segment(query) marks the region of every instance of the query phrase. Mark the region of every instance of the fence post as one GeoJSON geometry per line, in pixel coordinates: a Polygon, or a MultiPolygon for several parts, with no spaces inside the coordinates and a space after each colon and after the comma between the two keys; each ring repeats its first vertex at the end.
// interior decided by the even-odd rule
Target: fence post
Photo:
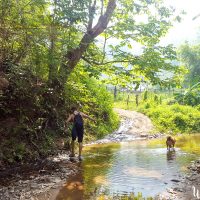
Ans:
{"type": "Polygon", "coordinates": [[[114,100],[116,100],[117,94],[117,87],[115,85],[114,90],[114,100]]]}
{"type": "Polygon", "coordinates": [[[127,102],[127,107],[129,103],[129,95],[128,93],[127,102]]]}
{"type": "Polygon", "coordinates": [[[140,95],[136,94],[135,98],[136,96],[136,106],[140,105],[139,104],[138,97],[140,95]]]}

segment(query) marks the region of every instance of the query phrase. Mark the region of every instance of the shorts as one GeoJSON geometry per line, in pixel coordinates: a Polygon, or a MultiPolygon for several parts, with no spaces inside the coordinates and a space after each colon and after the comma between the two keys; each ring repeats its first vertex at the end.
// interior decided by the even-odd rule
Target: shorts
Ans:
{"type": "Polygon", "coordinates": [[[84,130],[83,125],[73,125],[72,132],[72,140],[75,141],[78,136],[78,141],[80,144],[83,140],[83,136],[84,130]]]}

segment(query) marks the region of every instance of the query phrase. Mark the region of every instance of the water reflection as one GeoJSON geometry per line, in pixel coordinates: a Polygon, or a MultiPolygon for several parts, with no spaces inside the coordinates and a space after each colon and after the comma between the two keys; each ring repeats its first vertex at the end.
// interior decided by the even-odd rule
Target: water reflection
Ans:
{"type": "Polygon", "coordinates": [[[168,149],[167,154],[167,161],[171,161],[176,159],[176,154],[175,149],[169,151],[168,149]]]}
{"type": "Polygon", "coordinates": [[[56,200],[80,200],[84,199],[84,185],[82,172],[79,172],[79,173],[69,178],[69,179],[66,184],[60,191],[56,198],[56,200]]]}

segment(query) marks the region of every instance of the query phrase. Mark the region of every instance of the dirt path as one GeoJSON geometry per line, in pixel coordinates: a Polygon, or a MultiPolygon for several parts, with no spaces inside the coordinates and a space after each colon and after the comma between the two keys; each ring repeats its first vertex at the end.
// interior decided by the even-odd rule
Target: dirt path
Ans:
{"type": "Polygon", "coordinates": [[[122,117],[128,118],[133,122],[132,126],[127,132],[127,134],[134,134],[140,136],[145,136],[149,134],[153,131],[153,125],[151,121],[148,117],[141,113],[135,112],[137,111],[132,111],[126,110],[115,108],[114,110],[122,117]]]}

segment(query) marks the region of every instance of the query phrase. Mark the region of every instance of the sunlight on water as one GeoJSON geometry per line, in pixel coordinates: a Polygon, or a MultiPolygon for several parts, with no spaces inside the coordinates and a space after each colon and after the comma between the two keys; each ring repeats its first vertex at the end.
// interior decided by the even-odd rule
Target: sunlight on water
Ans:
{"type": "Polygon", "coordinates": [[[158,179],[162,178],[162,174],[156,171],[152,170],[147,170],[142,168],[134,167],[125,167],[123,171],[125,175],[126,174],[128,176],[134,176],[145,177],[158,178],[158,179]]]}
{"type": "Polygon", "coordinates": [[[165,139],[159,139],[147,141],[138,141],[114,144],[107,144],[88,146],[84,149],[84,160],[82,164],[82,170],[67,182],[65,187],[61,190],[56,199],[59,200],[76,200],[89,199],[93,200],[102,199],[109,199],[110,196],[115,196],[115,199],[120,199],[116,197],[127,197],[127,195],[140,194],[141,191],[143,197],[152,197],[172,186],[174,179],[181,181],[181,176],[179,175],[187,170],[187,166],[192,161],[196,159],[197,155],[190,153],[193,152],[200,151],[199,147],[200,135],[191,136],[191,135],[186,137],[176,137],[177,141],[175,151],[166,151],[165,139]],[[188,148],[191,151],[187,151],[188,148]]]}
{"type": "Polygon", "coordinates": [[[110,185],[109,184],[109,182],[107,181],[105,176],[96,176],[95,178],[94,176],[93,182],[96,184],[100,184],[106,186],[110,185]]]}

